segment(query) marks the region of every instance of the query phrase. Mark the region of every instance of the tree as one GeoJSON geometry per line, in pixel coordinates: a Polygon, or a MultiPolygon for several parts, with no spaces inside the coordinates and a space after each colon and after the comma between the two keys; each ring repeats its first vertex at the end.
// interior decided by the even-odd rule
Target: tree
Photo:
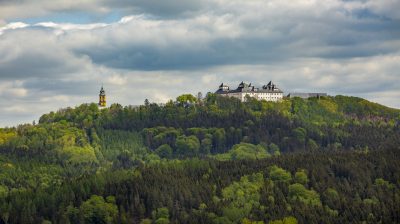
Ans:
{"type": "Polygon", "coordinates": [[[203,138],[205,139],[201,140],[201,153],[205,154],[209,154],[212,148],[212,139],[210,138],[203,138]]]}
{"type": "Polygon", "coordinates": [[[71,205],[70,205],[67,207],[66,214],[71,224],[72,223],[78,223],[80,222],[80,218],[79,215],[80,211],[79,208],[77,208],[71,205]]]}
{"type": "Polygon", "coordinates": [[[264,147],[261,145],[255,145],[248,143],[239,143],[241,144],[234,145],[230,151],[229,150],[229,155],[230,153],[232,159],[236,160],[247,159],[258,159],[267,158],[269,155],[266,151],[264,147]]]}
{"type": "Polygon", "coordinates": [[[201,92],[198,92],[197,97],[197,102],[201,103],[203,99],[203,96],[201,92]]]}
{"type": "Polygon", "coordinates": [[[298,183],[296,183],[289,186],[289,199],[293,201],[299,201],[304,203],[305,204],[313,205],[316,206],[320,206],[321,204],[320,198],[318,193],[313,190],[308,190],[302,185],[298,183]]]}
{"type": "Polygon", "coordinates": [[[130,151],[126,150],[124,150],[117,156],[117,160],[113,163],[114,168],[120,168],[127,169],[133,167],[134,163],[132,159],[132,153],[130,151]]]}
{"type": "Polygon", "coordinates": [[[160,146],[154,151],[162,158],[171,158],[173,153],[173,149],[167,144],[164,144],[160,146]]]}
{"type": "Polygon", "coordinates": [[[225,146],[226,137],[225,133],[226,134],[224,129],[219,128],[219,129],[216,130],[213,136],[213,140],[215,147],[216,151],[218,152],[222,152],[224,150],[225,146]]]}
{"type": "Polygon", "coordinates": [[[334,209],[338,207],[340,202],[340,198],[339,194],[335,189],[331,188],[327,188],[323,194],[322,193],[322,197],[325,205],[326,204],[330,209],[334,209]]]}
{"type": "Polygon", "coordinates": [[[169,222],[169,213],[168,208],[164,207],[156,209],[152,213],[152,217],[155,223],[158,224],[168,224],[169,222]]]}
{"type": "Polygon", "coordinates": [[[195,97],[191,94],[185,94],[178,96],[176,99],[177,102],[181,105],[183,105],[187,103],[192,104],[196,102],[197,101],[196,97],[195,97]]]}
{"type": "Polygon", "coordinates": [[[306,149],[312,151],[313,151],[317,150],[319,146],[318,145],[313,139],[308,139],[306,146],[306,149]]]}
{"type": "Polygon", "coordinates": [[[281,168],[274,165],[275,166],[270,167],[269,176],[273,182],[274,181],[283,182],[287,182],[291,180],[292,178],[290,172],[287,171],[281,168]]]}
{"type": "Polygon", "coordinates": [[[253,208],[258,206],[260,198],[259,190],[263,186],[264,180],[262,173],[255,173],[255,174],[243,176],[239,182],[235,182],[230,185],[222,190],[223,200],[228,205],[223,208],[223,214],[227,217],[232,221],[236,223],[240,221],[244,218],[248,216],[253,208]]]}
{"type": "Polygon", "coordinates": [[[185,136],[179,136],[176,141],[176,145],[178,154],[182,155],[193,156],[198,154],[200,147],[200,143],[197,137],[193,135],[187,137],[185,136]]]}
{"type": "Polygon", "coordinates": [[[247,218],[244,218],[241,223],[244,224],[264,224],[264,222],[262,221],[253,221],[247,218]]]}
{"type": "Polygon", "coordinates": [[[298,127],[299,128],[295,128],[292,133],[296,140],[297,140],[301,143],[303,144],[305,143],[306,135],[306,130],[304,128],[298,127]]]}
{"type": "Polygon", "coordinates": [[[150,219],[142,219],[140,223],[141,224],[152,224],[152,220],[150,219]]]}
{"type": "Polygon", "coordinates": [[[70,146],[72,147],[67,147],[63,149],[60,153],[62,157],[66,158],[66,163],[72,165],[76,166],[83,165],[88,165],[97,164],[98,162],[95,152],[93,148],[89,146],[88,147],[84,147],[70,146]]]}
{"type": "Polygon", "coordinates": [[[295,182],[305,185],[308,183],[308,179],[307,174],[305,170],[300,170],[296,172],[295,175],[295,182]]]}
{"type": "Polygon", "coordinates": [[[84,222],[89,224],[91,223],[95,224],[102,223],[107,224],[116,222],[116,220],[118,212],[117,206],[113,203],[114,201],[113,197],[107,198],[106,202],[103,197],[95,195],[92,195],[90,199],[84,202],[80,207],[80,211],[82,215],[84,222]]]}
{"type": "Polygon", "coordinates": [[[268,147],[268,150],[269,154],[274,155],[280,155],[280,151],[279,147],[275,144],[274,143],[270,143],[268,147]]]}
{"type": "Polygon", "coordinates": [[[268,224],[297,224],[298,222],[296,218],[291,216],[287,217],[286,217],[281,220],[274,220],[269,222],[268,224]]]}

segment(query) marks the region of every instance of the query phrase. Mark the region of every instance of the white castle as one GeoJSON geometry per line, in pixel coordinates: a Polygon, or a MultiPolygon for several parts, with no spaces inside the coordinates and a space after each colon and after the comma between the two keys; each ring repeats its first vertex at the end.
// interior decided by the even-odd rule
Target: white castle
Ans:
{"type": "Polygon", "coordinates": [[[214,93],[224,96],[237,98],[243,102],[245,102],[247,98],[246,96],[255,98],[258,100],[274,101],[275,102],[279,101],[283,99],[283,91],[282,91],[271,81],[266,85],[262,86],[262,88],[258,88],[249,84],[245,83],[242,81],[239,85],[237,89],[231,90],[230,90],[229,86],[225,85],[222,83],[219,87],[219,89],[214,93]]]}

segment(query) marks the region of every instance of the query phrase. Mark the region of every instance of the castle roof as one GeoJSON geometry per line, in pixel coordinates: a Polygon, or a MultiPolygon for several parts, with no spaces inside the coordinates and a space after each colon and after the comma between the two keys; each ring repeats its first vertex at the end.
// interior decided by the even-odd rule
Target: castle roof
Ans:
{"type": "Polygon", "coordinates": [[[232,90],[226,89],[228,90],[224,90],[221,88],[225,85],[221,84],[220,88],[214,93],[220,94],[235,93],[243,92],[248,93],[254,93],[252,92],[261,93],[283,93],[271,80],[266,86],[265,84],[262,88],[258,88],[254,86],[250,83],[251,84],[248,84],[242,81],[238,86],[237,89],[232,90]]]}

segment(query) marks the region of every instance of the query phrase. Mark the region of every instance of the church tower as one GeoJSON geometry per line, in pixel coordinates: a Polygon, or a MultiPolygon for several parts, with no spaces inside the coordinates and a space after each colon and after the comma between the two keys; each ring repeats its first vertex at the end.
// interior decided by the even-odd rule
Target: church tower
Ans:
{"type": "Polygon", "coordinates": [[[103,87],[102,85],[99,96],[99,101],[98,105],[101,107],[106,107],[106,95],[103,87]]]}

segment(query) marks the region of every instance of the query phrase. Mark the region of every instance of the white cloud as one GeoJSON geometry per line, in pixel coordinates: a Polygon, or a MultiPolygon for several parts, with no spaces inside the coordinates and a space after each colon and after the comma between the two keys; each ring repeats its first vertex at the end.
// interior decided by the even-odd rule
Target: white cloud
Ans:
{"type": "Polygon", "coordinates": [[[24,88],[23,87],[23,83],[22,81],[16,80],[17,81],[12,81],[2,82],[0,85],[0,95],[1,97],[6,99],[13,98],[19,98],[27,96],[28,93],[28,89],[24,88]]]}
{"type": "Polygon", "coordinates": [[[42,103],[55,102],[70,102],[70,100],[71,100],[69,96],[65,95],[53,95],[55,96],[44,97],[40,98],[40,102],[42,103]]]}
{"type": "Polygon", "coordinates": [[[170,96],[172,95],[169,95],[164,92],[158,92],[158,91],[154,93],[152,97],[152,101],[160,103],[165,103],[169,101],[169,100],[173,98],[173,97],[170,96]]]}
{"type": "MultiPolygon", "coordinates": [[[[5,26],[1,27],[0,27],[0,36],[4,32],[8,30],[11,30],[24,28],[29,26],[30,25],[25,23],[19,22],[14,22],[12,23],[6,24],[5,26]]],[[[1,26],[1,19],[0,21],[0,25],[1,26]]]]}
{"type": "Polygon", "coordinates": [[[28,113],[30,110],[31,109],[26,106],[22,105],[15,105],[11,106],[4,108],[4,111],[8,112],[21,114],[26,113],[28,113]]]}
{"type": "Polygon", "coordinates": [[[397,107],[400,78],[400,31],[395,2],[387,0],[379,1],[356,1],[278,0],[262,1],[217,0],[191,1],[168,0],[162,3],[158,1],[121,1],[112,5],[109,0],[76,2],[40,0],[41,4],[28,1],[4,1],[0,3],[0,21],[24,17],[29,10],[29,16],[74,12],[85,12],[99,15],[117,9],[124,13],[135,13],[110,24],[99,22],[82,24],[45,21],[31,24],[17,22],[5,24],[0,28],[0,86],[0,107],[9,107],[11,111],[0,110],[0,116],[15,117],[16,121],[37,119],[40,114],[63,107],[89,102],[96,102],[99,88],[103,82],[108,95],[109,103],[118,102],[122,104],[141,104],[147,97],[150,101],[164,102],[183,93],[213,92],[221,82],[230,84],[233,89],[242,80],[261,86],[272,79],[286,91],[320,91],[335,94],[356,95],[397,107]],[[18,111],[18,117],[13,116],[12,111],[18,111]]]}
{"type": "Polygon", "coordinates": [[[12,88],[14,89],[9,89],[7,92],[13,97],[23,97],[27,95],[28,91],[27,89],[23,88],[12,88]]]}
{"type": "Polygon", "coordinates": [[[118,85],[122,85],[126,84],[127,80],[127,78],[117,74],[113,74],[115,75],[109,76],[107,80],[109,84],[118,85]]]}
{"type": "Polygon", "coordinates": [[[368,93],[367,94],[359,95],[358,96],[366,98],[373,102],[374,102],[386,105],[390,107],[399,108],[400,108],[400,103],[398,100],[394,100],[400,98],[400,92],[395,90],[391,90],[393,91],[376,92],[368,93]]]}
{"type": "Polygon", "coordinates": [[[208,85],[215,85],[215,83],[217,83],[219,81],[216,76],[216,75],[207,74],[209,75],[205,75],[201,77],[202,81],[203,84],[208,85]]]}
{"type": "Polygon", "coordinates": [[[109,24],[103,23],[99,23],[85,24],[81,24],[63,23],[45,22],[40,22],[42,23],[37,23],[33,26],[52,28],[56,30],[64,30],[62,31],[69,30],[90,30],[107,26],[109,24]]]}

